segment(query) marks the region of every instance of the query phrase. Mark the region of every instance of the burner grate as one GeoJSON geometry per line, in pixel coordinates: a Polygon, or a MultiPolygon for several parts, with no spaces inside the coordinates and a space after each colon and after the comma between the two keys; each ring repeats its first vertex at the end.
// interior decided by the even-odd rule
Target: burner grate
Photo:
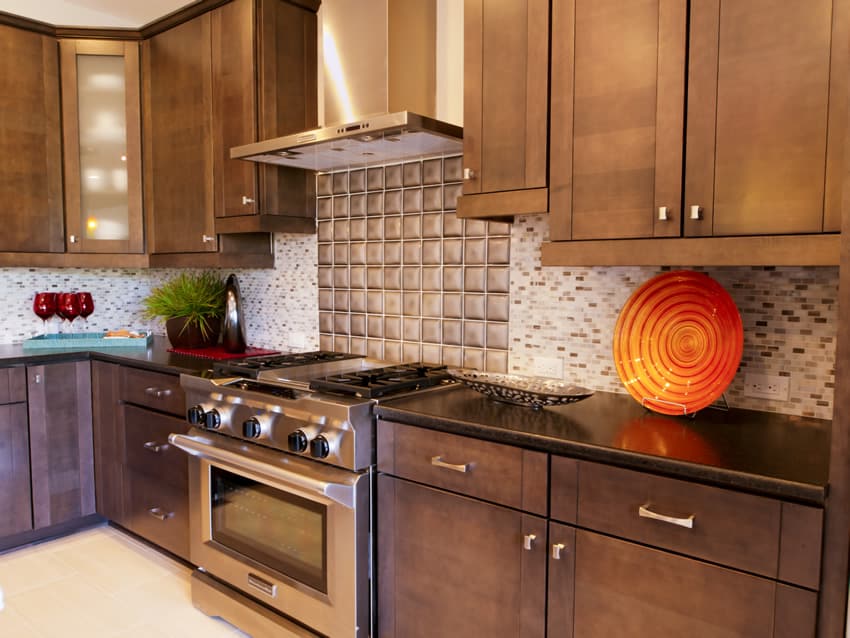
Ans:
{"type": "Polygon", "coordinates": [[[360,355],[327,351],[313,351],[304,353],[294,353],[255,357],[221,362],[213,366],[216,374],[256,378],[260,372],[268,370],[276,370],[321,363],[325,363],[360,358],[360,355]]]}
{"type": "Polygon", "coordinates": [[[310,380],[310,389],[355,396],[363,398],[375,398],[406,390],[413,390],[430,387],[451,379],[446,366],[413,363],[379,368],[369,369],[326,376],[310,380]]]}

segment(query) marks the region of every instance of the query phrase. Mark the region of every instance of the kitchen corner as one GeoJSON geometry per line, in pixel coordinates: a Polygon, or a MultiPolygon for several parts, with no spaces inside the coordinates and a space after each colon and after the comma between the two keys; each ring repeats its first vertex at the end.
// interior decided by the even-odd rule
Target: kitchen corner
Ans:
{"type": "MultiPolygon", "coordinates": [[[[133,28],[58,27],[0,12],[0,33],[39,74],[36,116],[48,157],[22,155],[33,188],[9,207],[31,212],[0,246],[0,276],[6,309],[0,320],[0,503],[9,515],[0,524],[0,635],[42,638],[63,633],[109,637],[190,635],[307,638],[560,638],[643,637],[836,638],[850,635],[847,612],[850,511],[850,232],[848,150],[850,0],[689,3],[546,0],[397,2],[393,0],[217,0],[194,2],[133,28]],[[689,349],[736,352],[725,383],[697,410],[668,415],[644,406],[664,396],[636,397],[617,350],[618,317],[645,282],[683,270],[724,290],[744,343],[718,331],[689,349]],[[162,323],[145,318],[145,298],[164,281],[197,268],[238,283],[239,341],[274,354],[222,361],[173,353],[162,323]],[[73,56],[113,58],[131,150],[108,159],[128,175],[126,237],[107,237],[111,212],[85,214],[104,174],[87,168],[84,69],[73,56]],[[461,383],[470,374],[581,386],[574,402],[535,408],[496,400],[461,383]],[[44,332],[152,331],[148,346],[26,350],[21,342],[44,332]],[[96,309],[84,319],[43,321],[32,313],[34,292],[89,291],[96,309]]],[[[650,366],[659,346],[650,338],[635,359],[650,366]]],[[[689,372],[659,355],[658,375],[689,372]]],[[[29,122],[30,93],[10,121],[29,122]]]]}

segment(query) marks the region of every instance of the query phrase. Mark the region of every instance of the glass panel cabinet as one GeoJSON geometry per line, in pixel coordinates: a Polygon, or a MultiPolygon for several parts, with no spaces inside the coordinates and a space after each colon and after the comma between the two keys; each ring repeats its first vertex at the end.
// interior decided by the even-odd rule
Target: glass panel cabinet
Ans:
{"type": "Polygon", "coordinates": [[[100,253],[143,253],[140,105],[139,45],[135,42],[60,40],[65,182],[66,237],[67,252],[100,253]]]}

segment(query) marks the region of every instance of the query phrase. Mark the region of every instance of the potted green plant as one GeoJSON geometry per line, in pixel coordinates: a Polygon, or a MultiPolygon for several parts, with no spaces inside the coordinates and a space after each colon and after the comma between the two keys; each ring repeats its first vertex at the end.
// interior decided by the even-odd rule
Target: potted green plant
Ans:
{"type": "Polygon", "coordinates": [[[225,282],[215,272],[209,271],[195,272],[182,272],[155,288],[151,292],[143,301],[143,316],[147,319],[164,319],[169,340],[174,348],[189,348],[208,347],[217,344],[225,305],[225,282]]]}

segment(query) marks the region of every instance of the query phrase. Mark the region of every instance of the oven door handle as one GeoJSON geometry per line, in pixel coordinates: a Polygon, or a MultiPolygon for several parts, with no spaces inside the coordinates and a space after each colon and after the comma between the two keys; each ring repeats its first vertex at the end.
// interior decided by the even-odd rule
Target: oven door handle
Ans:
{"type": "Polygon", "coordinates": [[[235,444],[228,441],[213,440],[207,437],[173,433],[168,436],[171,443],[189,454],[206,460],[216,465],[239,474],[247,474],[268,482],[283,489],[290,488],[331,501],[350,509],[355,508],[356,484],[363,475],[296,458],[290,459],[283,454],[261,448],[247,450],[244,444],[235,444]],[[293,470],[286,466],[298,468],[293,470]]]}

